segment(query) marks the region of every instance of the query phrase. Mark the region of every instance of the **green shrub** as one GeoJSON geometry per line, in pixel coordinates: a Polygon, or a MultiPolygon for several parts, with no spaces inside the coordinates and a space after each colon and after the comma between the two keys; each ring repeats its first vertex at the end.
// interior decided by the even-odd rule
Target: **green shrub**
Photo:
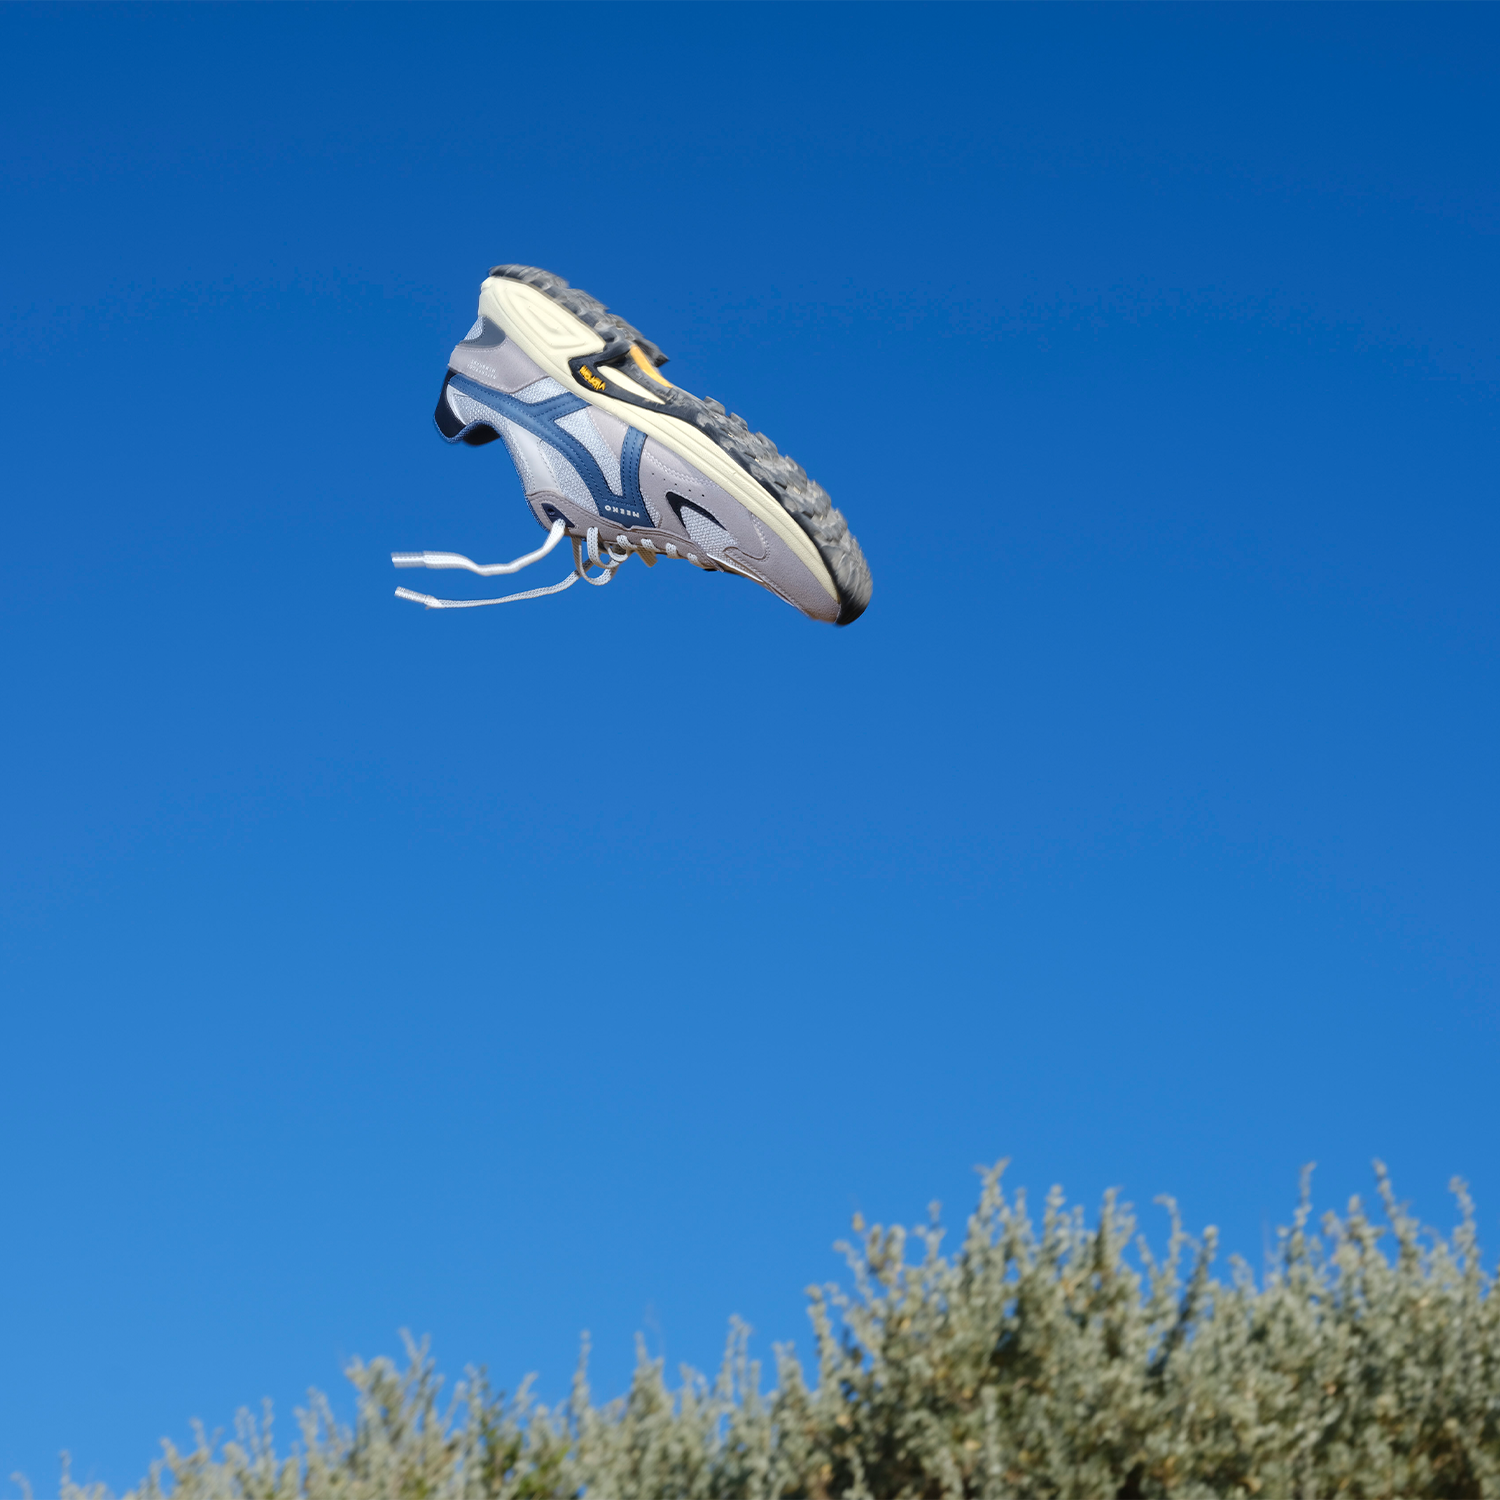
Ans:
{"type": "MultiPolygon", "coordinates": [[[[1094,1228],[1054,1190],[1037,1230],[1020,1195],[1006,1199],[999,1167],[989,1173],[960,1251],[945,1257],[937,1224],[908,1233],[854,1222],[859,1244],[845,1247],[854,1286],[809,1292],[819,1363],[814,1387],[788,1348],[776,1349],[776,1390],[762,1395],[743,1326],[733,1326],[723,1367],[713,1384],[687,1370],[675,1391],[643,1351],[627,1396],[596,1406],[581,1368],[568,1403],[549,1410],[522,1391],[507,1402],[473,1371],[446,1405],[424,1349],[411,1348],[404,1370],[385,1360],[350,1366],[358,1407],[353,1429],[344,1429],[315,1395],[291,1456],[276,1457],[269,1426],[241,1415],[236,1440],[217,1447],[201,1433],[191,1453],[169,1447],[135,1497],[152,1500],[514,1500],[585,1495],[594,1500],[736,1500],[740,1497],[898,1497],[1500,1496],[1500,1305],[1480,1264],[1469,1196],[1455,1181],[1462,1222],[1450,1238],[1423,1229],[1395,1202],[1382,1167],[1377,1169],[1387,1225],[1379,1228],[1356,1201],[1311,1234],[1307,1192],[1262,1282],[1237,1260],[1227,1282],[1210,1276],[1215,1231],[1196,1245],[1182,1232],[1175,1205],[1166,1259],[1154,1260],[1127,1209],[1108,1196],[1094,1228]]],[[[64,1479],[63,1500],[104,1500],[64,1479]]]]}

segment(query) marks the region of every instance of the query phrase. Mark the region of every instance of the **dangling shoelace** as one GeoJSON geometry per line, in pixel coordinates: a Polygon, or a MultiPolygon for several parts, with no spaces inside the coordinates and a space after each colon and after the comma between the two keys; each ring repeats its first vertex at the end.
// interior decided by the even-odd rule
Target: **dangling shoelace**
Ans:
{"type": "MultiPolygon", "coordinates": [[[[571,537],[574,564],[572,573],[557,584],[492,599],[460,600],[441,599],[400,587],[395,590],[396,597],[417,602],[430,609],[477,607],[525,600],[562,592],[581,580],[600,587],[610,582],[621,565],[636,551],[647,566],[654,566],[659,551],[648,537],[634,543],[622,533],[600,553],[598,527],[590,527],[585,542],[571,537]],[[591,565],[601,569],[600,576],[590,576],[587,570],[591,565]]],[[[538,549],[508,563],[481,565],[458,553],[425,551],[390,554],[394,566],[400,568],[463,569],[485,577],[515,573],[549,555],[566,533],[566,522],[560,518],[553,523],[546,540],[538,549]]],[[[666,556],[703,566],[695,554],[681,552],[670,542],[663,551],[666,556]]]]}

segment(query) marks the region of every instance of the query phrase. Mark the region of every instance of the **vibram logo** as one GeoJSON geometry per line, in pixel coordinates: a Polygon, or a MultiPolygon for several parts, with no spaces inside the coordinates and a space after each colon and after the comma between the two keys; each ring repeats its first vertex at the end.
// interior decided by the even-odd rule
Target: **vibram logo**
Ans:
{"type": "Polygon", "coordinates": [[[601,392],[606,390],[606,382],[600,378],[585,365],[581,365],[578,369],[578,375],[592,388],[601,392]]]}

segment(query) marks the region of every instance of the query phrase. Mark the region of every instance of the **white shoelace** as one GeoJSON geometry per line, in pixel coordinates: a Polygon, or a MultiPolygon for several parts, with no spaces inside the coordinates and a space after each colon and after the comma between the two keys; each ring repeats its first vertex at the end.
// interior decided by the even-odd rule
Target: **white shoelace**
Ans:
{"type": "MultiPolygon", "coordinates": [[[[647,566],[654,566],[659,551],[648,537],[635,542],[622,533],[600,553],[598,526],[587,530],[586,544],[571,537],[574,565],[571,574],[556,584],[493,599],[459,600],[441,599],[398,586],[396,597],[420,603],[430,609],[477,607],[526,600],[560,592],[582,580],[599,587],[608,583],[634,550],[647,566]],[[601,568],[600,576],[589,576],[588,566],[601,568]]],[[[514,573],[549,555],[566,533],[566,522],[560,518],[553,523],[546,541],[536,550],[508,563],[480,565],[460,554],[434,551],[391,553],[392,565],[399,568],[464,569],[485,577],[514,573]]],[[[696,554],[682,553],[670,542],[662,551],[663,555],[703,566],[696,554]]]]}

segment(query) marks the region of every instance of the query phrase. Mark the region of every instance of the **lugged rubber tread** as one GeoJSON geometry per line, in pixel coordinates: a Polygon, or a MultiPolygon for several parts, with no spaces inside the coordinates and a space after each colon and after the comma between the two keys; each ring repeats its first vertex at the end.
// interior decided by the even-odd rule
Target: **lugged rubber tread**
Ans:
{"type": "MultiPolygon", "coordinates": [[[[763,433],[750,431],[747,423],[716,400],[699,398],[674,386],[665,400],[667,412],[695,425],[749,473],[800,526],[816,547],[835,584],[840,607],[836,624],[849,624],[863,613],[871,598],[872,580],[868,564],[846,521],[821,485],[810,479],[801,465],[781,453],[763,433]]],[[[536,267],[498,264],[488,274],[528,284],[573,314],[610,344],[631,342],[638,345],[656,367],[669,359],[658,346],[592,296],[571,286],[564,278],[536,267]]]]}

